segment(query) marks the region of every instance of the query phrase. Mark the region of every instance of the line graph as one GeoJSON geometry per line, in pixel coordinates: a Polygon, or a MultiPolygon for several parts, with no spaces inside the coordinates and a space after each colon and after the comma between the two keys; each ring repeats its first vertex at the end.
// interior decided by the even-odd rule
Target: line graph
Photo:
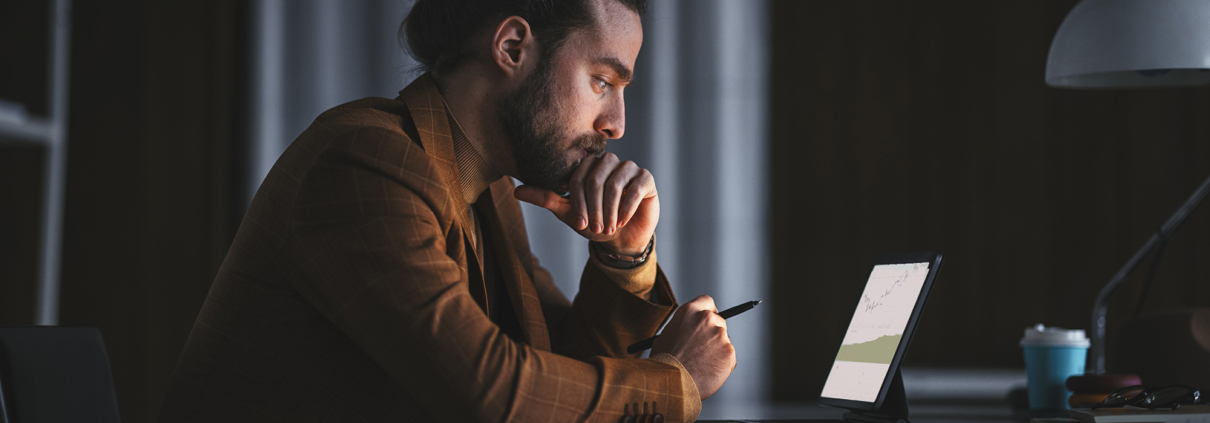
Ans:
{"type": "Polygon", "coordinates": [[[863,294],[862,304],[864,305],[864,311],[868,313],[872,312],[885,303],[881,302],[894,292],[895,288],[903,286],[903,282],[907,277],[911,275],[911,271],[906,271],[904,275],[891,283],[891,285],[883,291],[877,300],[871,298],[868,292],[863,294]]]}
{"type": "Polygon", "coordinates": [[[901,264],[876,266],[871,273],[842,343],[846,345],[868,342],[881,337],[902,334],[928,272],[928,263],[901,264]]]}
{"type": "Polygon", "coordinates": [[[891,264],[875,266],[869,277],[823,389],[821,396],[825,397],[870,402],[875,400],[899,345],[911,315],[929,272],[929,263],[891,264]]]}

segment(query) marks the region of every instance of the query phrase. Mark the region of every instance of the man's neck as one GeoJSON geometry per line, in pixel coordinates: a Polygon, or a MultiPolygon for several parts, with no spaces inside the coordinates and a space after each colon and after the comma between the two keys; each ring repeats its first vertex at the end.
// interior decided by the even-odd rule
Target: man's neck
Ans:
{"type": "Polygon", "coordinates": [[[438,89],[463,132],[472,146],[497,174],[515,176],[515,167],[511,149],[506,139],[502,135],[497,119],[496,102],[498,88],[487,79],[478,76],[467,70],[456,71],[435,79],[438,89]]]}

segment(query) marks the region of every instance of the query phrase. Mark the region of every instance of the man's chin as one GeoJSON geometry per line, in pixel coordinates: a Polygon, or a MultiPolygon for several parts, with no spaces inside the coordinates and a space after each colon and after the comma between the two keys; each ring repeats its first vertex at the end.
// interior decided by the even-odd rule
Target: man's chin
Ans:
{"type": "Polygon", "coordinates": [[[565,197],[569,194],[569,187],[571,171],[575,168],[562,172],[560,177],[533,178],[517,178],[525,185],[545,189],[553,192],[560,196],[565,197]]]}

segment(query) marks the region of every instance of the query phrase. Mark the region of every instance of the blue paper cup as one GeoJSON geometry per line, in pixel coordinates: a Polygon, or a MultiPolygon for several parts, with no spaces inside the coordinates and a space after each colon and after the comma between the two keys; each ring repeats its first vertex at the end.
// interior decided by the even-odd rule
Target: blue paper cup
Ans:
{"type": "Polygon", "coordinates": [[[1068,377],[1084,373],[1089,342],[1083,330],[1070,330],[1059,328],[1047,328],[1040,324],[1025,330],[1025,336],[1021,341],[1025,357],[1028,397],[1031,410],[1061,410],[1069,408],[1068,399],[1073,392],[1066,389],[1065,383],[1068,377]]]}

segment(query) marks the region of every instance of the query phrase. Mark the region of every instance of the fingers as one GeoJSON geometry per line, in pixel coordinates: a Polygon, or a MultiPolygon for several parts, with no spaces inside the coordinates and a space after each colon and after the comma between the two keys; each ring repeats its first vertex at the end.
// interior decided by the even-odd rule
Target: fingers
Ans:
{"type": "Polygon", "coordinates": [[[688,303],[686,303],[686,306],[690,306],[690,308],[697,310],[708,310],[713,312],[717,312],[717,310],[713,298],[708,295],[701,295],[696,297],[688,303]]]}
{"type": "Polygon", "coordinates": [[[717,312],[707,311],[703,311],[703,313],[710,313],[706,316],[705,324],[714,327],[720,336],[729,343],[729,337],[727,334],[727,321],[717,314],[717,312]]]}
{"type": "Polygon", "coordinates": [[[582,159],[580,163],[572,174],[569,183],[569,198],[571,205],[572,220],[567,220],[572,227],[577,230],[587,230],[589,226],[587,208],[584,189],[585,179],[594,166],[598,158],[592,155],[588,155],[582,159]]]}
{"type": "Polygon", "coordinates": [[[656,191],[654,178],[648,170],[640,168],[628,161],[638,172],[621,194],[620,202],[617,208],[619,213],[617,227],[623,227],[627,224],[637,211],[643,199],[656,196],[656,191]]]}
{"type": "MultiPolygon", "coordinates": [[[[608,178],[603,188],[602,204],[604,212],[605,234],[611,234],[618,228],[623,226],[622,219],[630,217],[634,212],[623,208],[624,198],[624,193],[629,196],[628,191],[636,191],[629,187],[633,185],[634,180],[646,171],[640,168],[633,161],[626,161],[620,163],[608,178]]],[[[637,209],[637,203],[635,203],[635,209],[637,209]]]]}
{"type": "Polygon", "coordinates": [[[709,295],[701,295],[686,304],[697,318],[697,322],[701,327],[713,329],[715,335],[730,345],[730,339],[727,333],[727,325],[726,320],[719,315],[715,306],[714,300],[709,295]]]}
{"type": "Polygon", "coordinates": [[[632,161],[620,161],[614,153],[606,153],[599,157],[589,156],[585,158],[572,174],[569,185],[571,209],[585,219],[585,225],[577,228],[594,233],[611,235],[619,228],[627,224],[637,211],[644,199],[654,197],[656,193],[654,178],[649,171],[640,167],[632,161]]]}
{"type": "Polygon", "coordinates": [[[587,214],[589,230],[595,233],[606,233],[606,224],[604,217],[607,213],[604,209],[604,187],[614,169],[618,166],[619,160],[613,153],[605,153],[594,164],[593,168],[585,178],[584,190],[587,201],[587,214]]]}
{"type": "Polygon", "coordinates": [[[571,201],[562,197],[550,190],[524,185],[514,189],[514,197],[519,200],[550,210],[559,219],[570,225],[575,224],[574,219],[579,216],[571,213],[572,209],[571,201]]]}
{"type": "Polygon", "coordinates": [[[656,196],[654,178],[650,172],[631,161],[621,162],[614,153],[606,153],[599,157],[589,155],[581,160],[569,179],[569,196],[564,198],[548,190],[530,186],[520,186],[513,193],[517,199],[551,210],[558,218],[576,230],[611,236],[634,217],[645,200],[656,196]]]}

